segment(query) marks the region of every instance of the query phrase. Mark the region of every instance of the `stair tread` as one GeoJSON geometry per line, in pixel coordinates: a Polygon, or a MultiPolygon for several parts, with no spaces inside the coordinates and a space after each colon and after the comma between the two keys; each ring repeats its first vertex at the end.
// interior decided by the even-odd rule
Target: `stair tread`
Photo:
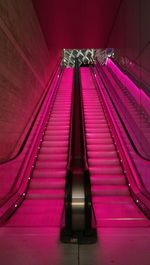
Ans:
{"type": "Polygon", "coordinates": [[[67,159],[68,154],[54,154],[50,153],[52,154],[40,154],[38,158],[40,162],[43,161],[55,161],[53,162],[59,161],[57,162],[62,161],[66,161],[67,159]]]}
{"type": "Polygon", "coordinates": [[[65,186],[65,179],[63,178],[58,178],[60,179],[56,178],[32,178],[30,185],[30,189],[36,189],[40,188],[45,189],[63,189],[65,186]]]}
{"type": "Polygon", "coordinates": [[[103,204],[99,204],[99,207],[97,207],[97,204],[94,204],[94,208],[97,218],[102,220],[103,218],[118,219],[134,219],[145,220],[147,219],[141,211],[134,203],[130,202],[131,203],[123,204],[117,204],[117,206],[114,204],[106,204],[105,202],[105,208],[103,204]]]}
{"type": "Polygon", "coordinates": [[[63,205],[59,205],[61,206],[51,207],[49,209],[45,209],[45,210],[41,212],[40,208],[39,211],[35,212],[36,211],[32,212],[32,207],[31,209],[31,213],[23,210],[23,211],[19,213],[20,209],[21,211],[21,207],[17,210],[17,214],[15,214],[11,217],[10,221],[9,219],[5,225],[7,227],[38,227],[51,226],[55,226],[59,227],[61,223],[62,213],[63,209],[63,205]],[[54,213],[55,211],[55,215],[54,213]]]}
{"type": "Polygon", "coordinates": [[[29,190],[26,196],[27,198],[38,199],[47,198],[45,199],[58,198],[60,199],[61,197],[63,200],[64,196],[64,189],[57,189],[59,188],[55,189],[54,188],[52,189],[29,189],[29,190]]]}
{"type": "Polygon", "coordinates": [[[92,150],[91,149],[89,153],[88,151],[88,157],[92,159],[99,158],[111,158],[118,157],[117,154],[116,150],[111,150],[113,151],[108,150],[110,151],[100,150],[98,151],[92,150]]]}
{"type": "Polygon", "coordinates": [[[98,145],[90,144],[92,145],[87,144],[87,149],[89,152],[94,151],[106,151],[106,150],[110,151],[114,151],[115,149],[115,148],[114,144],[96,144],[98,145]]]}
{"type": "Polygon", "coordinates": [[[40,148],[40,154],[61,154],[59,153],[64,154],[68,153],[67,152],[67,147],[62,147],[58,146],[54,147],[54,146],[50,148],[45,146],[42,146],[42,148],[40,148]]]}
{"type": "Polygon", "coordinates": [[[66,176],[66,170],[59,170],[53,169],[49,170],[43,169],[35,169],[33,173],[33,177],[38,177],[36,178],[41,177],[50,177],[54,178],[52,177],[56,178],[54,177],[59,178],[65,178],[66,176]]]}
{"type": "Polygon", "coordinates": [[[92,193],[94,196],[109,195],[107,196],[112,195],[117,195],[115,196],[122,195],[129,195],[129,190],[127,186],[125,185],[92,185],[92,193]]]}
{"type": "Polygon", "coordinates": [[[90,166],[89,170],[91,175],[99,175],[108,174],[106,175],[111,174],[111,175],[118,174],[122,174],[123,171],[120,165],[116,166],[110,166],[112,165],[106,166],[108,165],[104,166],[100,165],[101,166],[90,166]]]}
{"type": "Polygon", "coordinates": [[[116,195],[118,196],[112,195],[114,196],[101,195],[103,196],[93,196],[92,200],[94,205],[95,205],[95,207],[99,207],[100,205],[98,204],[115,204],[117,208],[117,204],[124,204],[133,203],[133,198],[132,200],[131,196],[127,195],[121,195],[123,196],[116,195]],[[96,205],[97,203],[97,206],[96,205]]]}
{"type": "Polygon", "coordinates": [[[53,147],[58,147],[56,146],[61,147],[67,147],[68,145],[68,141],[67,140],[53,141],[55,140],[51,141],[43,141],[42,143],[42,147],[50,147],[48,148],[53,147]]]}
{"type": "Polygon", "coordinates": [[[120,162],[118,158],[117,157],[115,158],[110,158],[106,157],[108,158],[104,158],[100,157],[102,158],[95,158],[97,159],[91,158],[89,158],[89,165],[92,166],[99,166],[99,165],[101,166],[106,165],[104,166],[109,165],[107,166],[114,165],[119,165],[120,167],[120,162]]]}
{"type": "Polygon", "coordinates": [[[100,136],[95,139],[96,138],[88,138],[87,136],[87,141],[88,145],[92,144],[91,145],[97,144],[96,145],[105,144],[109,145],[107,144],[113,144],[113,139],[109,137],[110,138],[101,138],[100,136]]]}
{"type": "Polygon", "coordinates": [[[124,184],[122,185],[126,184],[126,181],[124,175],[104,175],[98,176],[100,175],[91,175],[90,177],[92,185],[97,185],[95,184],[100,185],[100,184],[102,185],[106,185],[104,184],[109,185],[109,184],[112,185],[120,185],[124,184]]]}

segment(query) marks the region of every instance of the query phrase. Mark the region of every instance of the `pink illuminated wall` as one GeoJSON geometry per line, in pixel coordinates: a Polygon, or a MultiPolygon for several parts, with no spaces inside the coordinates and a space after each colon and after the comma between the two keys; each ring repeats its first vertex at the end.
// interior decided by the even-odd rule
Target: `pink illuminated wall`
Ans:
{"type": "Polygon", "coordinates": [[[107,59],[107,65],[115,74],[119,79],[124,86],[128,89],[130,93],[136,100],[139,105],[143,104],[143,108],[144,107],[146,111],[149,115],[150,117],[150,99],[144,91],[139,88],[141,87],[136,86],[136,84],[125,74],[119,69],[111,59],[107,59]]]}
{"type": "Polygon", "coordinates": [[[26,1],[14,0],[11,1],[7,0],[2,0],[0,3],[0,161],[8,159],[18,144],[24,131],[24,130],[29,123],[33,113],[49,81],[57,61],[60,56],[60,52],[58,49],[48,50],[47,46],[32,4],[31,0],[26,1]]]}

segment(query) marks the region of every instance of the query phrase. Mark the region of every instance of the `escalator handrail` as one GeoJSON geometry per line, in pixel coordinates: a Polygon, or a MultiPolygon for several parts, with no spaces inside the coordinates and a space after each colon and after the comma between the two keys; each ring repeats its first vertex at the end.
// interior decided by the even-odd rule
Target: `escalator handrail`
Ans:
{"type": "Polygon", "coordinates": [[[130,77],[130,78],[134,84],[136,84],[138,89],[140,90],[140,86],[142,88],[147,96],[150,97],[150,92],[148,88],[145,83],[146,82],[142,82],[141,80],[139,81],[136,75],[133,74],[133,72],[131,72],[131,70],[126,67],[127,68],[123,68],[116,60],[112,59],[111,59],[114,64],[120,69],[121,66],[121,71],[123,71],[123,72],[126,76],[130,77]]]}
{"type": "MultiPolygon", "coordinates": [[[[104,79],[101,79],[104,86],[110,99],[112,103],[114,108],[115,108],[115,112],[116,111],[118,116],[125,131],[132,146],[137,155],[143,159],[144,160],[150,162],[150,159],[149,159],[141,154],[140,151],[139,152],[133,140],[132,139],[131,135],[129,133],[123,120],[122,119],[120,114],[116,107],[110,94],[103,80],[104,79]]],[[[98,67],[97,66],[97,70],[100,76],[100,72],[98,67]]]]}
{"type": "MultiPolygon", "coordinates": [[[[124,88],[124,86],[122,82],[118,79],[116,75],[110,67],[108,67],[108,70],[113,77],[113,78],[118,85],[120,87],[124,88]]],[[[137,108],[141,110],[141,107],[130,92],[127,86],[125,86],[128,91],[130,94],[131,100],[135,102],[137,106],[137,108]]],[[[149,118],[149,115],[145,109],[145,108],[142,107],[142,112],[144,112],[149,118]]],[[[140,90],[138,86],[137,88],[140,90]]]]}
{"type": "MultiPolygon", "coordinates": [[[[141,155],[136,148],[136,146],[135,146],[133,141],[129,133],[123,120],[122,119],[120,114],[109,92],[106,85],[105,84],[105,83],[101,77],[101,80],[105,88],[105,92],[106,91],[109,98],[113,107],[114,108],[116,113],[117,113],[117,117],[118,116],[122,126],[125,131],[126,134],[130,143],[137,155],[140,155],[138,156],[145,160],[148,160],[146,159],[141,155]],[[135,151],[137,150],[137,152],[135,151]]],[[[140,181],[142,186],[144,187],[144,185],[142,180],[140,176],[139,175],[139,179],[140,181]]],[[[101,75],[100,74],[99,69],[97,69],[98,75],[99,73],[99,79],[101,75]]],[[[135,173],[138,174],[138,173],[139,172],[135,173]]]]}
{"type": "MultiPolygon", "coordinates": [[[[142,195],[142,198],[140,202],[143,207],[140,208],[144,211],[146,211],[146,214],[149,218],[150,216],[150,196],[143,191],[143,186],[141,186],[141,181],[135,170],[135,169],[131,162],[130,164],[130,159],[128,153],[125,148],[124,145],[123,141],[119,134],[118,130],[112,115],[108,107],[108,105],[103,94],[101,89],[99,87],[99,86],[96,80],[95,80],[95,84],[97,88],[97,92],[98,90],[100,95],[100,90],[101,90],[102,95],[106,108],[108,115],[112,124],[113,129],[114,127],[114,132],[116,136],[116,138],[124,156],[125,163],[129,172],[130,182],[129,186],[133,194],[133,197],[136,202],[137,202],[139,197],[139,200],[142,195]],[[132,189],[133,187],[133,191],[132,189]],[[139,193],[140,191],[140,195],[139,193]]],[[[91,68],[92,75],[94,79],[95,79],[92,69],[91,68]]],[[[128,175],[127,173],[126,175],[128,175]]]]}
{"type": "Polygon", "coordinates": [[[35,161],[35,157],[34,153],[37,153],[37,147],[39,143],[39,141],[45,129],[45,126],[49,111],[51,112],[52,106],[54,102],[56,95],[60,82],[63,71],[63,67],[61,67],[61,72],[59,78],[55,87],[49,99],[47,100],[44,115],[43,120],[40,121],[39,125],[33,140],[32,145],[29,152],[27,153],[23,162],[20,169],[20,175],[18,174],[19,178],[21,178],[21,180],[17,188],[15,189],[16,185],[17,187],[17,183],[18,182],[14,183],[14,190],[9,193],[4,199],[1,203],[0,214],[0,218],[3,223],[3,219],[6,219],[6,216],[8,216],[12,214],[16,209],[17,204],[17,208],[25,198],[26,193],[29,185],[33,169],[35,168],[32,165],[33,161],[35,161]],[[8,208],[7,210],[7,206],[8,204],[8,208]]]}
{"type": "MultiPolygon", "coordinates": [[[[46,89],[36,108],[36,112],[34,113],[34,117],[26,133],[24,140],[23,140],[21,145],[19,149],[16,154],[12,155],[11,153],[11,157],[8,159],[1,162],[0,161],[0,165],[6,164],[15,159],[19,156],[23,149],[33,128],[42,107],[42,106],[46,99],[49,91],[49,87],[51,86],[56,75],[58,73],[59,76],[61,73],[61,66],[60,68],[61,59],[59,59],[56,66],[54,71],[51,77],[50,76],[50,81],[48,83],[46,87],[46,89]]],[[[23,134],[26,129],[27,126],[26,126],[22,134],[23,134]]],[[[19,139],[17,142],[18,143],[19,139]]]]}

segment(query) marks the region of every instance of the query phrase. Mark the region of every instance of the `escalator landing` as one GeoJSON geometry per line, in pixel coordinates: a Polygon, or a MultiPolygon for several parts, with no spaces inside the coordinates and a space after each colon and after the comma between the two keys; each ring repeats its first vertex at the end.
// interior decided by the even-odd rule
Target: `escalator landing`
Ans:
{"type": "Polygon", "coordinates": [[[4,228],[0,228],[0,236],[2,240],[0,241],[1,259],[1,265],[14,265],[18,264],[27,265],[78,265],[113,265],[111,264],[120,265],[150,265],[150,253],[149,249],[150,241],[150,237],[149,228],[102,228],[98,228],[98,236],[99,240],[97,244],[88,245],[60,244],[59,238],[60,228],[22,228],[4,228]]]}
{"type": "Polygon", "coordinates": [[[30,227],[22,228],[24,227],[18,228],[4,227],[0,229],[0,264],[3,265],[19,265],[17,264],[28,265],[77,265],[78,263],[78,245],[69,245],[63,244],[60,243],[59,236],[60,232],[60,228],[33,228],[35,227],[29,228],[30,227]]]}
{"type": "Polygon", "coordinates": [[[111,264],[120,265],[150,265],[150,228],[110,228],[98,228],[97,233],[98,231],[98,236],[99,240],[97,244],[88,246],[80,246],[80,252],[79,256],[80,258],[80,265],[113,265],[111,264]]]}

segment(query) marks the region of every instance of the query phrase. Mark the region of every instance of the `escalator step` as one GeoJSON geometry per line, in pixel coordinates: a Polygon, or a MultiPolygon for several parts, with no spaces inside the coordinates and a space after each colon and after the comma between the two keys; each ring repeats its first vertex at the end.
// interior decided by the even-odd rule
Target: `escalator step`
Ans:
{"type": "Polygon", "coordinates": [[[64,137],[68,136],[68,130],[60,130],[62,131],[58,130],[52,129],[54,130],[46,130],[45,135],[45,136],[50,137],[55,137],[53,136],[57,137],[61,137],[60,136],[64,137]]]}
{"type": "Polygon", "coordinates": [[[108,149],[108,151],[103,150],[95,151],[94,149],[92,150],[88,153],[89,160],[90,159],[105,158],[112,158],[112,159],[116,157],[117,159],[118,155],[117,157],[117,153],[114,149],[114,151],[110,151],[108,149]]]}
{"type": "Polygon", "coordinates": [[[96,166],[98,167],[94,166],[92,167],[90,167],[90,174],[93,175],[106,175],[104,174],[108,175],[108,174],[112,175],[112,176],[117,174],[118,175],[119,175],[123,173],[122,168],[119,166],[96,166]]]}
{"type": "Polygon", "coordinates": [[[39,158],[39,162],[38,160],[35,167],[37,170],[40,169],[51,171],[49,170],[53,169],[57,169],[55,170],[59,169],[64,170],[66,169],[66,162],[65,160],[59,161],[55,160],[57,161],[43,161],[42,159],[42,162],[39,158]]]}
{"type": "Polygon", "coordinates": [[[57,142],[55,141],[60,142],[62,141],[68,143],[69,134],[68,136],[68,134],[64,135],[58,135],[52,134],[54,135],[49,135],[45,134],[44,139],[44,143],[46,141],[50,141],[51,142],[52,141],[57,142]]]}
{"type": "Polygon", "coordinates": [[[98,144],[113,144],[113,140],[110,136],[109,138],[104,137],[106,138],[102,138],[99,136],[100,137],[95,139],[95,138],[92,139],[91,137],[91,139],[87,137],[88,143],[88,145],[92,144],[92,145],[96,144],[100,145],[98,144]]]}
{"type": "Polygon", "coordinates": [[[50,154],[40,154],[39,156],[39,160],[42,161],[47,161],[51,162],[52,161],[54,162],[59,161],[57,162],[62,161],[66,161],[67,159],[68,154],[67,153],[65,154],[59,154],[61,153],[57,154],[52,154],[54,153],[50,154]]]}
{"type": "Polygon", "coordinates": [[[65,120],[70,119],[70,113],[68,114],[69,113],[64,113],[60,114],[59,112],[59,114],[55,114],[54,115],[53,111],[50,118],[51,120],[60,119],[64,120],[63,119],[65,120]]]}
{"type": "Polygon", "coordinates": [[[88,110],[85,110],[84,113],[86,118],[92,119],[95,118],[99,118],[99,120],[104,120],[105,118],[104,119],[104,114],[100,111],[96,110],[94,111],[90,111],[90,114],[88,110]]]}
{"type": "Polygon", "coordinates": [[[103,124],[105,123],[91,123],[93,122],[89,123],[86,125],[86,128],[90,130],[90,128],[99,128],[100,130],[103,129],[108,129],[108,124],[107,123],[103,124]]]}
{"type": "Polygon", "coordinates": [[[65,123],[65,126],[69,126],[69,120],[65,121],[61,120],[61,121],[55,119],[55,121],[51,121],[51,119],[48,124],[48,128],[51,126],[55,127],[56,125],[56,127],[59,126],[59,127],[64,126],[65,123]]]}
{"type": "Polygon", "coordinates": [[[107,158],[91,159],[89,157],[89,165],[90,167],[97,166],[117,166],[115,165],[119,166],[120,164],[119,159],[117,158],[111,158],[111,159],[107,157],[107,158]]]}
{"type": "Polygon", "coordinates": [[[87,139],[99,139],[99,138],[103,139],[107,138],[105,139],[109,139],[111,136],[110,132],[106,133],[102,133],[96,132],[98,133],[87,133],[86,136],[87,139]]]}
{"type": "Polygon", "coordinates": [[[149,221],[143,214],[142,216],[140,211],[140,213],[130,204],[126,204],[122,205],[117,204],[117,207],[114,203],[114,206],[105,204],[98,207],[95,207],[95,212],[97,219],[97,226],[100,227],[134,227],[132,228],[139,227],[144,227],[149,226],[149,221]]]}
{"type": "Polygon", "coordinates": [[[116,208],[117,206],[117,204],[126,204],[133,203],[133,201],[131,197],[127,195],[121,195],[123,196],[116,195],[118,196],[112,195],[114,196],[101,195],[103,196],[93,196],[93,200],[92,198],[93,204],[96,206],[94,207],[99,207],[101,203],[102,204],[115,204],[116,208]]]}
{"type": "Polygon", "coordinates": [[[49,177],[45,178],[43,177],[41,178],[32,178],[32,180],[30,184],[30,189],[56,189],[54,190],[59,189],[63,189],[65,185],[65,179],[63,178],[47,178],[49,177]]]}
{"type": "Polygon", "coordinates": [[[59,146],[51,148],[43,146],[40,150],[40,154],[61,154],[59,153],[63,154],[66,154],[66,147],[59,147],[59,146]]]}
{"type": "Polygon", "coordinates": [[[92,185],[92,192],[93,196],[100,196],[104,195],[111,196],[122,196],[120,195],[124,196],[129,195],[129,191],[127,187],[128,186],[122,185],[115,185],[117,186],[113,185],[92,185]]]}
{"type": "Polygon", "coordinates": [[[64,198],[64,189],[47,189],[43,188],[45,189],[30,189],[27,195],[27,199],[51,199],[55,198],[62,199],[64,198]]]}
{"type": "Polygon", "coordinates": [[[110,132],[109,128],[96,128],[92,127],[94,128],[86,128],[86,133],[109,133],[110,132]]]}
{"type": "Polygon", "coordinates": [[[108,175],[91,175],[91,181],[92,185],[125,185],[126,183],[126,181],[124,175],[112,175],[114,176],[108,175]]]}
{"type": "Polygon", "coordinates": [[[46,214],[46,212],[50,214],[50,212],[56,210],[53,208],[58,208],[63,207],[64,202],[60,199],[51,198],[53,199],[49,200],[44,199],[40,200],[40,199],[35,200],[31,199],[27,199],[23,202],[21,207],[18,211],[19,214],[31,214],[29,213],[39,214],[41,213],[46,214]]]}
{"type": "Polygon", "coordinates": [[[115,148],[114,144],[107,144],[103,143],[105,144],[98,144],[100,145],[92,144],[88,145],[87,148],[89,152],[94,151],[114,151],[115,149],[115,148]]]}
{"type": "Polygon", "coordinates": [[[69,130],[69,123],[68,125],[64,124],[60,125],[59,123],[57,124],[51,124],[53,125],[49,124],[47,127],[47,129],[48,131],[52,129],[55,130],[53,129],[58,130],[65,130],[65,129],[69,130]]]}
{"type": "Polygon", "coordinates": [[[57,170],[56,172],[56,169],[51,169],[50,171],[46,170],[39,169],[35,169],[33,173],[33,177],[37,177],[38,179],[38,177],[43,178],[41,177],[46,177],[50,178],[48,177],[55,178],[65,178],[66,176],[66,170],[57,170]]]}
{"type": "Polygon", "coordinates": [[[59,204],[61,205],[50,205],[50,207],[44,209],[45,211],[46,212],[41,212],[41,211],[39,208],[39,212],[32,212],[32,209],[32,208],[28,210],[31,211],[31,212],[19,212],[19,211],[21,208],[17,211],[17,214],[14,214],[5,226],[12,227],[54,227],[60,227],[61,224],[62,212],[63,205],[59,204]]]}
{"type": "Polygon", "coordinates": [[[104,117],[100,119],[99,117],[99,120],[97,115],[97,120],[95,116],[91,117],[93,116],[88,117],[87,115],[86,119],[87,121],[86,120],[86,125],[87,127],[89,123],[89,125],[93,125],[93,126],[97,124],[101,125],[105,125],[109,126],[108,123],[104,117]]]}
{"type": "Polygon", "coordinates": [[[67,148],[68,146],[68,141],[64,140],[66,141],[61,141],[63,140],[59,141],[43,141],[42,143],[42,147],[63,147],[67,148]]]}

